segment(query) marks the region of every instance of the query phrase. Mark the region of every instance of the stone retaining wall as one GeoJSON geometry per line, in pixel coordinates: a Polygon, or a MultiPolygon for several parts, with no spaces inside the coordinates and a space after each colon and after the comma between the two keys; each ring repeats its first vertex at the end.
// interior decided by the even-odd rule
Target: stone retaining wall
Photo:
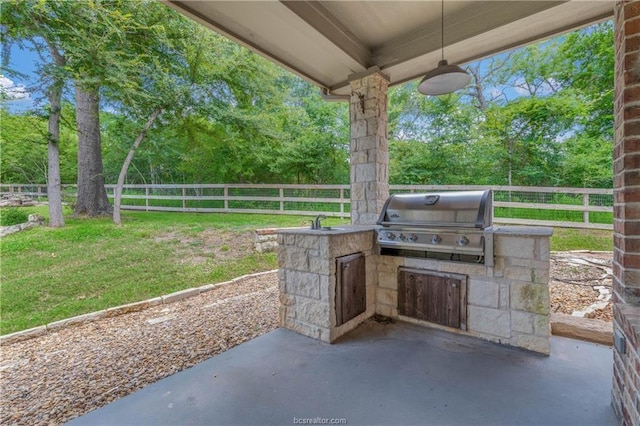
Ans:
{"type": "Polygon", "coordinates": [[[255,251],[259,253],[270,252],[276,251],[278,246],[277,237],[277,229],[271,228],[267,229],[263,229],[255,230],[254,237],[254,247],[255,251]]]}

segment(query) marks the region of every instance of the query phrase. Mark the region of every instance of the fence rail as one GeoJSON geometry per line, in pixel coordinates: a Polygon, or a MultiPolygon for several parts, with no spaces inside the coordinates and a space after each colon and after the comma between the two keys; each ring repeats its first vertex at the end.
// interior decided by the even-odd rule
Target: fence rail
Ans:
{"type": "MultiPolygon", "coordinates": [[[[350,185],[203,184],[158,184],[154,185],[124,185],[121,209],[150,211],[203,212],[226,212],[271,214],[314,215],[322,213],[328,216],[348,218],[350,214],[350,185]]],[[[390,185],[390,193],[424,192],[493,189],[493,215],[495,224],[522,224],[595,229],[612,229],[613,217],[613,189],[502,186],[433,185],[390,185]]],[[[0,195],[25,195],[40,201],[47,200],[47,185],[11,184],[0,184],[0,195]]],[[[66,197],[73,198],[76,190],[75,185],[63,185],[63,192],[66,197]]],[[[106,185],[108,195],[112,200],[115,185],[106,185]]]]}

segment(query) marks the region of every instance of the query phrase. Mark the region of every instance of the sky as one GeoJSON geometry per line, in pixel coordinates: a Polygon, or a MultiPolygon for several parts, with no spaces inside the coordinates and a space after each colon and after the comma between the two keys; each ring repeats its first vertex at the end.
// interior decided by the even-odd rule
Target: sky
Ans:
{"type": "Polygon", "coordinates": [[[37,53],[27,48],[23,49],[14,44],[11,48],[10,60],[7,69],[0,70],[0,89],[8,96],[10,100],[1,102],[13,113],[20,113],[33,108],[36,106],[36,99],[42,94],[32,93],[37,80],[36,70],[39,59],[37,53]],[[25,75],[20,76],[14,73],[25,75]]]}
{"type": "MultiPolygon", "coordinates": [[[[39,58],[36,52],[26,48],[21,48],[16,45],[12,45],[9,57],[10,61],[7,69],[0,69],[0,90],[7,94],[11,100],[1,102],[13,113],[19,113],[36,107],[36,100],[42,97],[41,93],[31,93],[37,83],[37,78],[36,71],[39,58]],[[24,77],[17,75],[22,73],[24,77]]],[[[527,92],[518,87],[518,82],[511,82],[514,84],[497,87],[486,87],[486,94],[491,98],[502,95],[512,99],[522,96],[528,96],[527,92]]],[[[483,62],[479,60],[481,69],[486,66],[483,62]]]]}
{"type": "Polygon", "coordinates": [[[15,45],[11,47],[10,60],[7,69],[3,68],[0,72],[0,88],[11,100],[3,102],[11,112],[21,112],[34,106],[33,96],[29,93],[29,89],[36,83],[36,65],[38,57],[36,53],[19,47],[15,45]],[[12,75],[9,70],[24,74],[26,77],[12,75]]]}

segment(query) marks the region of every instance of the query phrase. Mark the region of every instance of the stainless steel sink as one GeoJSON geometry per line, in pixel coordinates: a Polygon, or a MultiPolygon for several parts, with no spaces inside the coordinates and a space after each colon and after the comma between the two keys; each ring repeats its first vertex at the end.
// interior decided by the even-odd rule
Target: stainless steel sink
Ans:
{"type": "Polygon", "coordinates": [[[321,230],[326,231],[341,231],[346,229],[344,228],[338,227],[324,226],[321,229],[321,230]]]}

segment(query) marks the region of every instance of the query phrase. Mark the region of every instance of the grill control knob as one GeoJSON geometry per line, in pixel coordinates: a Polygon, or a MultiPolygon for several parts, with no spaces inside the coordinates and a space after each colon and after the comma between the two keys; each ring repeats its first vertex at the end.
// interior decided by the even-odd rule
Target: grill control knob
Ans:
{"type": "Polygon", "coordinates": [[[418,237],[416,234],[412,234],[409,236],[409,240],[413,242],[417,241],[418,237]]]}
{"type": "Polygon", "coordinates": [[[466,236],[462,236],[457,240],[457,244],[460,246],[465,246],[469,244],[469,240],[466,236]]]}
{"type": "Polygon", "coordinates": [[[390,232],[388,232],[387,235],[386,235],[389,240],[394,240],[396,239],[396,235],[394,233],[390,232]]]}
{"type": "Polygon", "coordinates": [[[438,235],[434,235],[431,240],[431,243],[434,244],[438,244],[442,242],[442,238],[438,235]]]}
{"type": "Polygon", "coordinates": [[[399,239],[403,241],[405,241],[407,237],[403,234],[401,234],[403,233],[399,234],[399,239]]]}

